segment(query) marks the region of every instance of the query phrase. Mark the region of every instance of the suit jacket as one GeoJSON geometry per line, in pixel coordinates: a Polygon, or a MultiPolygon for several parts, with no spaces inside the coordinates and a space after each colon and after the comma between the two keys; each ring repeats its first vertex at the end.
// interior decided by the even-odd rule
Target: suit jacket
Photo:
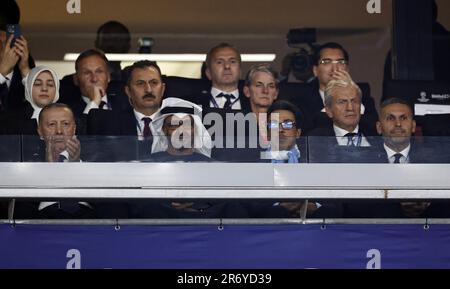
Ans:
{"type": "Polygon", "coordinates": [[[11,111],[6,112],[1,118],[0,129],[0,134],[15,135],[37,135],[37,121],[31,118],[34,112],[32,107],[27,101],[22,107],[11,111]]]}
{"type": "MultiPolygon", "coordinates": [[[[2,106],[5,111],[9,111],[23,107],[27,102],[25,99],[24,87],[22,83],[22,76],[18,64],[14,68],[10,86],[6,95],[2,96],[1,103],[2,101],[2,106]]],[[[29,59],[29,63],[30,69],[34,68],[35,64],[34,60],[30,55],[29,59]]]]}
{"type": "Polygon", "coordinates": [[[318,128],[311,131],[308,137],[309,149],[309,161],[312,163],[379,163],[379,152],[377,148],[372,146],[372,143],[379,138],[371,137],[367,137],[363,128],[359,130],[371,145],[370,147],[361,147],[363,146],[356,147],[350,146],[350,147],[338,145],[333,127],[332,125],[327,127],[318,128]]]}
{"type": "Polygon", "coordinates": [[[91,153],[86,160],[105,162],[142,160],[150,158],[152,142],[151,138],[142,141],[138,140],[137,121],[132,109],[124,111],[113,111],[94,109],[90,111],[87,120],[87,132],[89,136],[85,138],[85,145],[91,153]]]}

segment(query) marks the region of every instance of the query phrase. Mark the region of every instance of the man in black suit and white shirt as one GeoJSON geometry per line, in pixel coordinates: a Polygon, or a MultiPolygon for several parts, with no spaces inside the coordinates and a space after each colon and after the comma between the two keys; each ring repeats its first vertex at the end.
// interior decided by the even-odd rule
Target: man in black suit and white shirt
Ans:
{"type": "Polygon", "coordinates": [[[239,110],[249,111],[249,101],[244,97],[240,88],[239,87],[239,81],[241,74],[241,56],[238,50],[233,46],[227,43],[221,43],[210,50],[207,55],[206,62],[206,75],[211,82],[211,87],[207,87],[198,95],[194,96],[194,99],[187,99],[193,102],[203,106],[204,109],[208,107],[217,109],[234,110],[239,110]]]}
{"type": "MultiPolygon", "coordinates": [[[[6,28],[6,24],[15,24],[19,23],[20,17],[20,11],[16,2],[12,0],[3,1],[0,5],[0,112],[3,111],[19,108],[25,104],[24,86],[22,84],[22,76],[19,68],[20,62],[20,56],[18,52],[19,48],[22,52],[27,41],[23,37],[20,37],[18,43],[11,47],[13,36],[7,39],[6,28]]],[[[28,67],[33,68],[34,66],[34,60],[29,56],[28,67]]]]}
{"type": "Polygon", "coordinates": [[[343,146],[368,147],[370,145],[364,135],[364,133],[360,128],[359,124],[361,116],[361,91],[357,85],[352,81],[347,73],[347,80],[331,80],[328,84],[325,90],[325,111],[328,117],[332,120],[333,124],[330,126],[316,129],[310,132],[310,136],[335,136],[335,140],[338,145],[343,146]]]}
{"type": "MultiPolygon", "coordinates": [[[[381,104],[379,121],[377,123],[377,130],[382,137],[383,141],[379,146],[378,162],[396,164],[421,163],[432,163],[446,161],[443,159],[439,159],[438,147],[430,147],[428,148],[414,144],[411,138],[415,131],[416,125],[414,118],[414,113],[412,105],[404,99],[396,98],[389,98],[381,104]]],[[[422,201],[420,202],[402,202],[398,203],[388,202],[366,204],[368,203],[352,203],[346,204],[346,209],[345,213],[348,217],[357,218],[364,217],[387,218],[399,218],[412,217],[416,218],[429,217],[449,218],[450,214],[450,206],[444,202],[432,202],[422,201]]]]}
{"type": "MultiPolygon", "coordinates": [[[[308,112],[312,120],[314,127],[326,126],[329,121],[324,115],[325,109],[325,90],[328,83],[332,80],[345,80],[346,76],[343,72],[350,73],[349,62],[349,53],[340,44],[331,42],[322,45],[315,51],[313,71],[316,80],[311,83],[313,93],[308,101],[308,112]]],[[[361,111],[362,121],[367,122],[367,126],[371,126],[373,130],[378,116],[376,110],[373,98],[369,95],[362,95],[361,111]]]]}
{"type": "MultiPolygon", "coordinates": [[[[131,141],[139,140],[138,145],[141,146],[143,142],[147,142],[146,153],[150,154],[151,150],[151,139],[154,133],[150,124],[158,112],[160,108],[165,89],[165,83],[163,83],[161,76],[161,71],[156,62],[148,61],[138,61],[129,68],[129,76],[125,90],[131,106],[129,110],[109,111],[95,109],[91,111],[88,116],[88,134],[93,135],[126,136],[135,136],[127,139],[131,141]]],[[[129,155],[132,159],[141,158],[145,158],[145,155],[141,156],[134,154],[137,152],[133,152],[129,155]]],[[[117,148],[123,151],[123,149],[117,148]]]]}

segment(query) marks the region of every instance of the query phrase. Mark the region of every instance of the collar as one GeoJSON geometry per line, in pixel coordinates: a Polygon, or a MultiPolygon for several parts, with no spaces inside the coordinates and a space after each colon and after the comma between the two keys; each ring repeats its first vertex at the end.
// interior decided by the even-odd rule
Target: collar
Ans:
{"type": "Polygon", "coordinates": [[[402,156],[408,159],[410,150],[411,148],[411,144],[408,145],[405,149],[400,152],[397,152],[388,147],[385,143],[383,145],[389,159],[391,159],[394,155],[398,153],[402,154],[402,156]]]}
{"type": "Polygon", "coordinates": [[[354,130],[350,132],[339,127],[334,124],[333,123],[333,127],[335,134],[335,136],[339,137],[343,137],[344,136],[348,133],[353,133],[358,134],[359,132],[359,126],[358,124],[354,130]]]}
{"type": "MultiPolygon", "coordinates": [[[[82,98],[86,104],[88,104],[92,101],[89,98],[83,95],[82,94],[82,98]]],[[[103,102],[108,103],[108,100],[107,95],[104,95],[101,100],[101,101],[105,101],[103,102]]]]}
{"type": "Polygon", "coordinates": [[[150,117],[153,121],[154,120],[159,111],[159,110],[150,116],[145,115],[139,112],[134,109],[133,110],[134,114],[136,118],[139,122],[142,122],[142,118],[146,117],[150,117]]]}
{"type": "Polygon", "coordinates": [[[218,89],[214,87],[212,87],[211,90],[211,95],[215,98],[217,98],[218,95],[222,93],[225,94],[230,94],[234,96],[236,100],[238,97],[239,99],[239,90],[237,89],[233,91],[229,92],[225,92],[218,89]]]}

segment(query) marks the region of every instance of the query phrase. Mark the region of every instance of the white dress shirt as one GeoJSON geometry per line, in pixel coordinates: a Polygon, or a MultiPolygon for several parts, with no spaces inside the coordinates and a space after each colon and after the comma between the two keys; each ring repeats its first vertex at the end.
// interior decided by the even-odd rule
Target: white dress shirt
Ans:
{"type": "MultiPolygon", "coordinates": [[[[85,114],[89,114],[89,111],[92,109],[99,109],[99,105],[98,105],[93,101],[91,101],[88,97],[84,96],[82,96],[82,98],[86,103],[87,104],[83,113],[85,114]]],[[[109,110],[109,105],[107,95],[104,95],[101,100],[102,101],[103,101],[107,104],[102,108],[105,110],[109,110]]]]}
{"type": "Polygon", "coordinates": [[[409,163],[409,154],[411,146],[410,144],[403,150],[401,152],[397,152],[388,147],[385,143],[384,145],[384,148],[387,154],[389,163],[393,164],[395,160],[395,154],[400,153],[402,156],[399,161],[400,161],[400,165],[401,164],[409,163]]]}
{"type": "Polygon", "coordinates": [[[2,84],[6,83],[8,88],[10,87],[12,78],[13,78],[13,73],[14,73],[13,71],[7,75],[6,76],[6,77],[1,74],[0,75],[0,84],[2,84]]]}
{"type": "MultiPolygon", "coordinates": [[[[145,123],[142,119],[142,118],[147,117],[151,118],[153,121],[156,116],[158,112],[158,111],[151,115],[152,116],[147,116],[135,110],[134,109],[134,113],[136,120],[136,126],[138,138],[140,140],[144,140],[143,134],[145,123]]],[[[150,129],[153,135],[155,135],[154,129],[152,125],[150,125],[150,129]]]]}
{"type": "Polygon", "coordinates": [[[344,136],[349,133],[353,133],[358,134],[353,138],[353,142],[356,146],[359,141],[359,138],[361,138],[360,142],[360,146],[363,147],[370,147],[371,145],[363,135],[358,135],[359,130],[359,126],[358,126],[353,130],[355,131],[350,132],[340,128],[335,125],[333,125],[333,127],[338,145],[343,146],[347,146],[349,141],[347,136],[344,136]]]}
{"type": "MultiPolygon", "coordinates": [[[[239,98],[239,90],[237,89],[231,92],[225,92],[218,89],[212,86],[211,93],[218,106],[218,108],[224,108],[225,103],[227,98],[223,97],[217,97],[220,93],[226,94],[230,94],[234,96],[235,98],[231,101],[233,102],[234,100],[233,106],[232,104],[231,109],[236,110],[241,110],[241,104],[239,98]]],[[[210,107],[215,107],[214,103],[211,99],[210,103],[210,107]]]]}

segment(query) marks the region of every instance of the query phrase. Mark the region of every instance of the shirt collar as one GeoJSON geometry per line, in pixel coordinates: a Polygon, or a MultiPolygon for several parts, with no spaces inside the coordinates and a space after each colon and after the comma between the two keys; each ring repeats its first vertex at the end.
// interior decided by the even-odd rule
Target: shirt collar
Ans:
{"type": "Polygon", "coordinates": [[[383,145],[389,159],[391,159],[394,155],[398,153],[402,154],[403,157],[408,158],[411,147],[411,144],[408,145],[405,149],[400,152],[397,152],[388,147],[385,143],[383,145]]]}
{"type": "Polygon", "coordinates": [[[339,127],[334,124],[333,125],[334,131],[336,136],[338,137],[342,137],[349,133],[353,133],[358,134],[359,130],[359,125],[357,125],[355,129],[351,132],[350,132],[339,127]]]}
{"type": "Polygon", "coordinates": [[[218,95],[222,93],[225,94],[229,94],[233,95],[236,99],[239,97],[239,90],[237,89],[233,91],[229,92],[225,92],[218,89],[214,87],[212,87],[211,90],[211,95],[215,98],[217,98],[218,95]]]}
{"type": "Polygon", "coordinates": [[[133,108],[134,114],[137,120],[142,121],[142,118],[146,117],[150,117],[153,120],[158,112],[158,111],[153,114],[150,116],[145,115],[139,112],[134,109],[133,108]]]}
{"type": "MultiPolygon", "coordinates": [[[[89,104],[91,102],[90,98],[86,97],[87,96],[82,95],[82,99],[84,100],[86,104],[89,104]]],[[[108,103],[108,100],[107,95],[104,95],[101,100],[101,101],[105,101],[103,102],[108,103]]]]}

